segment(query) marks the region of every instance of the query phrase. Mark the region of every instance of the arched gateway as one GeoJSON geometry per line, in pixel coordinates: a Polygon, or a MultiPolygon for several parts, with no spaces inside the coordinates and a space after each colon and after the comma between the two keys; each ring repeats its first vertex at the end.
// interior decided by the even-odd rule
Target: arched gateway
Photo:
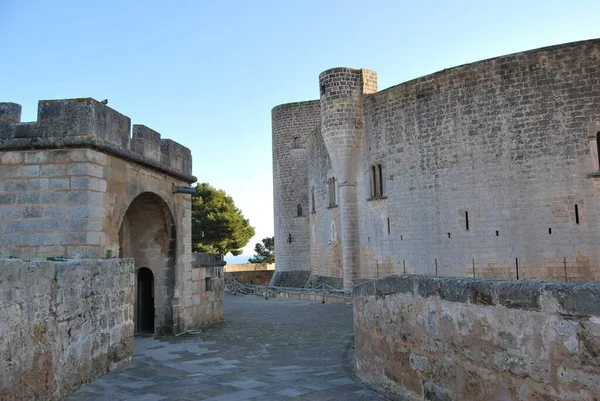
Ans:
{"type": "Polygon", "coordinates": [[[173,329],[173,300],[175,288],[176,252],[176,228],[172,213],[163,199],[155,193],[146,192],[137,196],[130,205],[123,219],[119,232],[119,258],[134,258],[136,271],[136,305],[135,309],[136,332],[171,333],[173,329]]]}

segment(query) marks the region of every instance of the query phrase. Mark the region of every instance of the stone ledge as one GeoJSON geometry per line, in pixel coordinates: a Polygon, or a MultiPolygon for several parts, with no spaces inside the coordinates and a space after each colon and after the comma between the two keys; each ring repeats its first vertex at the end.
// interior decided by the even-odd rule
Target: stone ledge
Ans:
{"type": "Polygon", "coordinates": [[[469,278],[437,277],[415,275],[391,276],[376,280],[372,280],[357,286],[353,289],[353,298],[374,296],[379,299],[394,294],[405,294],[418,298],[425,298],[438,297],[443,300],[451,302],[466,303],[485,306],[503,306],[510,309],[517,309],[537,311],[556,312],[568,315],[593,315],[600,316],[600,283],[593,282],[565,283],[559,283],[469,278]],[[557,301],[552,302],[551,298],[557,301]]]}
{"type": "Polygon", "coordinates": [[[157,162],[145,156],[125,148],[119,147],[111,143],[95,137],[79,136],[71,136],[67,137],[35,138],[35,141],[30,138],[12,138],[0,140],[0,149],[4,151],[29,150],[54,149],[75,148],[89,148],[110,154],[142,165],[149,168],[181,180],[185,182],[192,183],[197,181],[196,176],[181,173],[181,172],[162,163],[157,162]]]}

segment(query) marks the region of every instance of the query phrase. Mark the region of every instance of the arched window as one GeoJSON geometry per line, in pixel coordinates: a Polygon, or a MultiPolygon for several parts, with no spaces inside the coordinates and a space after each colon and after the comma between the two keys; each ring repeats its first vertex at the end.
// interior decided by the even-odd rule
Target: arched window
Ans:
{"type": "Polygon", "coordinates": [[[298,204],[297,207],[297,216],[300,217],[303,215],[302,207],[301,204],[298,204]]]}
{"type": "Polygon", "coordinates": [[[293,142],[292,146],[295,150],[296,149],[300,148],[300,138],[297,136],[293,138],[293,142]]]}

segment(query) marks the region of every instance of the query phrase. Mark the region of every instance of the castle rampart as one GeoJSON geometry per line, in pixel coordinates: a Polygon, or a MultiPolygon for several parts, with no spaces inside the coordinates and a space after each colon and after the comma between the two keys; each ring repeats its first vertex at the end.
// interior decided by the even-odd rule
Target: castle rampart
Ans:
{"type": "Polygon", "coordinates": [[[80,98],[63,100],[41,100],[38,105],[38,118],[36,122],[20,123],[21,106],[14,103],[0,103],[0,150],[6,151],[11,150],[53,149],[74,148],[91,148],[123,158],[188,182],[195,182],[196,178],[192,176],[192,162],[191,153],[189,149],[169,139],[162,139],[160,134],[142,125],[133,125],[132,132],[130,119],[107,106],[91,98],[80,98]]]}
{"type": "Polygon", "coordinates": [[[130,119],[101,103],[89,98],[39,101],[38,120],[33,123],[20,123],[20,106],[13,103],[0,103],[0,257],[23,258],[134,258],[136,275],[142,271],[152,286],[152,309],[148,308],[146,322],[136,321],[136,331],[148,331],[161,334],[181,331],[219,317],[220,301],[210,302],[211,317],[198,308],[204,308],[205,278],[212,279],[213,275],[202,274],[192,266],[191,239],[191,195],[174,192],[174,187],[188,186],[197,179],[192,175],[192,160],[190,150],[143,125],[134,125],[132,132],[130,119]]]}
{"type": "MultiPolygon", "coordinates": [[[[519,53],[452,68],[377,92],[375,73],[341,68],[325,71],[320,77],[321,125],[311,138],[308,165],[308,190],[311,198],[310,233],[311,273],[345,280],[347,287],[359,280],[406,273],[563,281],[600,279],[600,255],[596,249],[598,241],[598,139],[600,124],[600,40],[589,40],[519,53]],[[339,206],[332,211],[328,195],[329,180],[336,177],[339,206]],[[356,187],[356,205],[343,192],[356,187]],[[344,227],[349,227],[349,237],[344,238],[344,227]],[[345,221],[344,211],[354,216],[345,221]]],[[[293,160],[284,158],[274,150],[274,163],[295,165],[293,160]]],[[[285,225],[285,214],[275,211],[275,226],[285,225]]],[[[273,125],[283,125],[285,116],[273,114],[273,125]]],[[[275,192],[285,195],[280,179],[274,181],[275,192]]]]}

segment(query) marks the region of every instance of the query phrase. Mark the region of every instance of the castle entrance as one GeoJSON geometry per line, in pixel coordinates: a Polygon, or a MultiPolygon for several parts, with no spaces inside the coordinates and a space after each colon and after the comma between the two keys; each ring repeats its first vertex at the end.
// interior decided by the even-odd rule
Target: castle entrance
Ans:
{"type": "Polygon", "coordinates": [[[131,203],[123,219],[119,233],[119,258],[134,258],[137,273],[136,282],[134,316],[137,332],[147,332],[163,335],[173,334],[173,302],[175,282],[175,259],[176,251],[175,228],[173,216],[167,205],[161,197],[154,193],[146,192],[137,196],[131,203]]]}
{"type": "Polygon", "coordinates": [[[138,270],[137,277],[137,295],[136,300],[137,304],[136,319],[136,333],[145,332],[154,333],[154,277],[151,270],[145,267],[143,267],[138,270]]]}

